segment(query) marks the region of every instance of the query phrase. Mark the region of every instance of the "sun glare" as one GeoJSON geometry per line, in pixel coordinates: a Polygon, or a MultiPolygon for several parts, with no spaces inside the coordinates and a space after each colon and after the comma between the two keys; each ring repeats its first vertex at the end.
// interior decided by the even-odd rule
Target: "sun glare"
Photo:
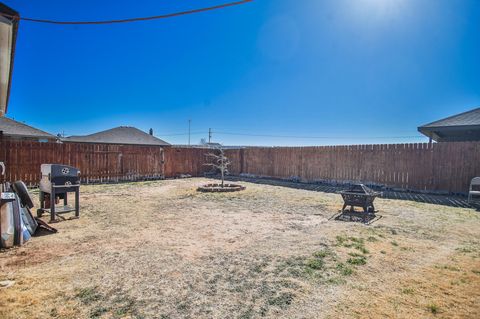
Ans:
{"type": "Polygon", "coordinates": [[[350,6],[353,14],[371,19],[373,18],[377,20],[389,19],[398,15],[402,10],[408,1],[404,0],[354,0],[352,1],[348,1],[348,6],[350,6]]]}

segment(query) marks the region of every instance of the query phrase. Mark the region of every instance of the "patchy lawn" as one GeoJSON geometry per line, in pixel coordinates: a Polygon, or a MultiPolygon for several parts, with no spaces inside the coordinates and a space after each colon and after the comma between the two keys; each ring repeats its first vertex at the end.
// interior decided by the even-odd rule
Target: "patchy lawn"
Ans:
{"type": "Polygon", "coordinates": [[[394,200],[376,200],[382,218],[370,226],[327,220],[341,208],[342,202],[339,195],[246,183],[247,190],[236,193],[215,194],[197,193],[194,189],[206,179],[190,179],[111,185],[81,186],[81,219],[55,223],[60,233],[35,238],[22,247],[0,252],[0,280],[15,280],[14,286],[0,290],[0,318],[355,318],[477,318],[480,311],[480,214],[473,210],[394,200]]]}

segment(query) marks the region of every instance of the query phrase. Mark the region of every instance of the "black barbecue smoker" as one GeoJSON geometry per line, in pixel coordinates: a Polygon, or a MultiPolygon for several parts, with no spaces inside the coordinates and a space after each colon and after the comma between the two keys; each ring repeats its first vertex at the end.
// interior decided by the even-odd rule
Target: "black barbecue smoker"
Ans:
{"type": "Polygon", "coordinates": [[[80,176],[80,171],[76,168],[64,165],[56,164],[41,164],[41,171],[42,177],[40,183],[40,209],[37,210],[37,216],[41,217],[44,212],[50,213],[50,222],[55,222],[57,216],[61,218],[60,214],[62,214],[74,211],[75,213],[75,218],[79,218],[79,198],[80,176]],[[68,205],[68,193],[73,193],[75,193],[75,207],[68,205]],[[56,206],[63,198],[63,206],[57,207],[56,206]]]}

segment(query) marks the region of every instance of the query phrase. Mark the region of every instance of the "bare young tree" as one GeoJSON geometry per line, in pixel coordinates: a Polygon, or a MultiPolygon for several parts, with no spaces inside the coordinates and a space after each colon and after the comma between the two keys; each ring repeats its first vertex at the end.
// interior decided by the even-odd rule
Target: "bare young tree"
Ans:
{"type": "Polygon", "coordinates": [[[212,158],[212,163],[209,163],[205,164],[213,167],[219,170],[221,174],[221,186],[223,189],[224,185],[224,178],[225,174],[228,174],[228,167],[231,163],[225,155],[223,148],[219,147],[216,147],[216,151],[217,150],[219,154],[211,153],[206,154],[206,156],[212,158]]]}

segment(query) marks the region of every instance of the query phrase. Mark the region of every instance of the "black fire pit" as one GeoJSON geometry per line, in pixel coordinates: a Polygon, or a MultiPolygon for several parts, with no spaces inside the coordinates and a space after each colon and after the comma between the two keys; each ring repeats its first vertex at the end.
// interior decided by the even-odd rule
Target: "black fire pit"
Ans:
{"type": "Polygon", "coordinates": [[[365,213],[371,213],[375,212],[375,208],[373,204],[374,199],[379,196],[383,193],[374,191],[363,184],[354,184],[349,188],[345,190],[339,191],[344,201],[342,212],[344,212],[346,207],[350,205],[350,211],[354,213],[354,207],[361,207],[365,213]]]}

